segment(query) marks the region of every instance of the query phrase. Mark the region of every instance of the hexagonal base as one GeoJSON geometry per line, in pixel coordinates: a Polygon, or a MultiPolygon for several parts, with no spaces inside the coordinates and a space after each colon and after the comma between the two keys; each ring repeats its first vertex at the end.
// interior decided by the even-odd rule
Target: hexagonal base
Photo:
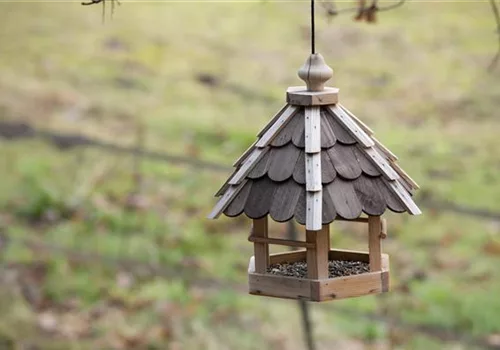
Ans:
{"type": "MultiPolygon", "coordinates": [[[[389,256],[386,254],[382,254],[382,271],[366,273],[362,274],[349,276],[316,280],[255,273],[254,264],[254,257],[251,258],[248,272],[249,278],[249,294],[291,299],[300,299],[310,301],[323,301],[353,297],[372,294],[377,294],[389,291],[389,256]]],[[[369,262],[369,254],[364,252],[330,249],[329,256],[329,260],[341,260],[369,262]]],[[[306,250],[302,250],[293,252],[279,253],[270,255],[270,264],[287,262],[302,261],[306,260],[306,250]]]]}

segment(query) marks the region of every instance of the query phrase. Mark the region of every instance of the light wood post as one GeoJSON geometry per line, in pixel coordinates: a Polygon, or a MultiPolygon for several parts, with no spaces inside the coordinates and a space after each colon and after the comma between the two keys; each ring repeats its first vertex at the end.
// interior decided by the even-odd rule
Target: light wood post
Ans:
{"type": "MultiPolygon", "coordinates": [[[[266,273],[269,265],[269,244],[261,242],[254,242],[255,271],[257,273],[266,273]]],[[[256,237],[268,238],[268,219],[267,215],[259,219],[253,219],[252,235],[256,237]]]]}
{"type": "Polygon", "coordinates": [[[330,247],[329,236],[329,225],[324,225],[320,231],[306,231],[306,242],[315,244],[315,249],[308,247],[306,256],[308,271],[308,279],[323,279],[328,278],[328,255],[330,247]]]}
{"type": "Polygon", "coordinates": [[[369,257],[370,271],[373,272],[382,270],[381,262],[381,227],[382,229],[380,216],[369,216],[368,220],[369,240],[369,257]]]}

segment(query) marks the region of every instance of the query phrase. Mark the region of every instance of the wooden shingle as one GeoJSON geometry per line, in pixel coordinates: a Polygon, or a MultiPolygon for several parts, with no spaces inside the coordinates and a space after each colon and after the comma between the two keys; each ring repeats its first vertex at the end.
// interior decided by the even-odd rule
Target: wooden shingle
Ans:
{"type": "Polygon", "coordinates": [[[270,156],[270,163],[268,173],[268,177],[272,180],[276,182],[280,182],[286,180],[291,177],[295,168],[298,159],[300,155],[300,149],[299,149],[290,143],[285,146],[280,148],[272,148],[270,156]]]}
{"type": "Polygon", "coordinates": [[[395,155],[376,139],[372,130],[343,106],[337,105],[311,106],[289,106],[282,109],[258,136],[257,140],[236,165],[235,171],[217,194],[222,196],[210,216],[214,218],[223,212],[228,216],[236,216],[244,213],[254,220],[268,215],[274,220],[280,222],[294,219],[309,230],[320,230],[322,226],[340,218],[350,220],[359,218],[363,213],[373,216],[380,216],[388,209],[397,213],[406,212],[417,215],[421,212],[412,199],[412,193],[419,185],[397,164],[395,155]]]}
{"type": "Polygon", "coordinates": [[[327,150],[327,153],[330,158],[333,165],[338,174],[339,175],[346,179],[354,180],[360,176],[362,172],[361,167],[354,153],[355,146],[349,146],[343,145],[339,143],[333,147],[327,150]]]}

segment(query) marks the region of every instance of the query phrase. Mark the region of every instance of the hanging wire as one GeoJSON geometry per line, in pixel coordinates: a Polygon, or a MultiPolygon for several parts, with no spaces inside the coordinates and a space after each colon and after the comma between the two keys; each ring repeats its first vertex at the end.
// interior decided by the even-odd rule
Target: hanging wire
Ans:
{"type": "Polygon", "coordinates": [[[315,54],[315,4],[314,0],[311,0],[311,54],[315,54]]]}

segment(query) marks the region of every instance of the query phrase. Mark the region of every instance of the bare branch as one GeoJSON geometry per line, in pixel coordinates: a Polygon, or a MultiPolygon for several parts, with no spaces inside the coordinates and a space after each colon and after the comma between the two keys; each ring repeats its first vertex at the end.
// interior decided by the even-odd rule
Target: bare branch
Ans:
{"type": "Polygon", "coordinates": [[[366,0],[360,0],[357,7],[353,7],[341,9],[337,10],[337,8],[334,2],[323,2],[322,5],[328,16],[331,17],[344,13],[356,12],[357,14],[354,19],[358,21],[365,20],[370,23],[376,22],[376,14],[377,12],[393,10],[405,4],[406,0],[401,0],[394,4],[381,7],[378,6],[378,0],[373,0],[370,6],[366,6],[366,0]]]}
{"type": "Polygon", "coordinates": [[[394,4],[378,8],[378,11],[387,11],[395,9],[399,7],[400,7],[405,4],[406,0],[400,0],[400,1],[394,4]]]}
{"type": "MultiPolygon", "coordinates": [[[[81,3],[81,5],[85,6],[98,4],[101,3],[102,3],[102,18],[103,22],[105,21],[106,5],[106,0],[89,0],[81,3]]],[[[112,18],[114,14],[115,6],[115,1],[116,3],[116,4],[121,5],[121,4],[119,0],[107,0],[111,2],[111,13],[110,17],[112,18]]]]}
{"type": "Polygon", "coordinates": [[[85,6],[97,4],[103,2],[103,4],[105,0],[89,0],[91,1],[83,2],[82,1],[81,5],[85,6]]]}

